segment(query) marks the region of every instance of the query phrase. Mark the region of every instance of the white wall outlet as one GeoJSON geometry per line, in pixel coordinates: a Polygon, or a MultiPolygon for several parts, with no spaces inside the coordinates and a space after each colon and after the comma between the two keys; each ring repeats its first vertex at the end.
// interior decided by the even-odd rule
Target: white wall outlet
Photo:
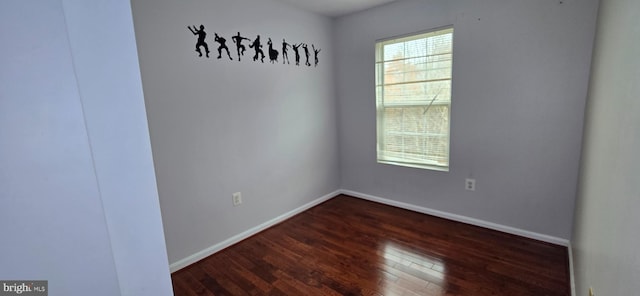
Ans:
{"type": "Polygon", "coordinates": [[[474,179],[467,178],[465,181],[465,189],[469,191],[475,191],[476,184],[476,180],[474,179]]]}
{"type": "Polygon", "coordinates": [[[595,296],[595,294],[592,287],[590,287],[589,290],[589,296],[595,296]]]}
{"type": "Polygon", "coordinates": [[[232,201],[234,206],[240,206],[238,205],[242,204],[242,196],[241,192],[235,192],[237,193],[233,193],[232,197],[232,201]]]}

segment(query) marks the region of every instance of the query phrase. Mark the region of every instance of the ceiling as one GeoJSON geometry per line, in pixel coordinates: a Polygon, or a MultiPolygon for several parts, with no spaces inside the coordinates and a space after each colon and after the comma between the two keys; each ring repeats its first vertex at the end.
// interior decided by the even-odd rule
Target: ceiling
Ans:
{"type": "Polygon", "coordinates": [[[313,12],[330,17],[336,17],[363,10],[394,1],[397,0],[282,0],[280,1],[285,2],[302,9],[313,12]]]}

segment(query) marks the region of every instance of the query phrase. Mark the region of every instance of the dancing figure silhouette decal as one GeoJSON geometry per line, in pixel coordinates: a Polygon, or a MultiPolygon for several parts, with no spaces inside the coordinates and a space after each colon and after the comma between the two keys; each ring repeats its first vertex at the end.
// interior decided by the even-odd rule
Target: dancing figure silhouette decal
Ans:
{"type": "Polygon", "coordinates": [[[258,56],[260,55],[260,59],[263,64],[264,62],[264,57],[265,57],[264,53],[261,48],[262,48],[262,46],[260,42],[260,35],[257,35],[256,39],[253,42],[249,47],[252,48],[254,48],[255,54],[253,58],[253,61],[257,61],[258,60],[258,56]]]}
{"type": "Polygon", "coordinates": [[[293,44],[292,47],[294,51],[295,55],[295,65],[298,66],[299,66],[300,56],[299,49],[302,44],[302,43],[300,44],[293,44]]]}
{"type": "Polygon", "coordinates": [[[227,55],[231,61],[232,60],[233,60],[230,55],[230,53],[228,48],[226,45],[226,39],[222,37],[218,36],[218,34],[217,33],[213,33],[215,34],[215,42],[219,43],[218,52],[219,54],[217,58],[220,59],[222,55],[222,50],[226,50],[227,55]]]}
{"type": "MultiPolygon", "coordinates": [[[[284,37],[282,40],[282,45],[280,53],[276,48],[280,45],[275,45],[269,36],[267,39],[269,63],[277,65],[279,56],[282,56],[282,64],[286,65],[290,64],[289,55],[289,49],[293,49],[295,56],[295,65],[300,66],[301,55],[304,54],[304,65],[308,67],[312,66],[311,58],[313,58],[313,63],[314,67],[318,67],[319,63],[319,54],[322,50],[313,43],[310,47],[306,42],[294,43],[289,43],[284,37]]],[[[236,34],[231,36],[231,41],[235,44],[237,57],[239,62],[247,49],[245,45],[246,43],[254,52],[253,61],[256,62],[264,63],[265,54],[263,50],[263,45],[259,34],[252,40],[243,36],[240,31],[236,34]],[[247,42],[243,45],[243,41],[247,42]]],[[[197,26],[187,26],[190,32],[198,38],[195,45],[195,50],[198,54],[198,57],[202,57],[203,53],[202,49],[204,48],[204,54],[208,59],[210,52],[204,25],[197,26]]],[[[229,59],[233,60],[226,42],[228,40],[214,31],[214,36],[213,41],[218,44],[217,50],[218,54],[217,59],[222,59],[224,52],[229,59]]]]}
{"type": "Polygon", "coordinates": [[[269,50],[269,54],[270,62],[273,63],[277,62],[278,56],[279,54],[277,50],[273,49],[273,44],[271,38],[268,39],[269,50]]]}
{"type": "Polygon", "coordinates": [[[321,50],[320,48],[315,49],[317,48],[312,44],[312,46],[314,53],[315,63],[315,67],[317,67],[319,62],[319,60],[318,56],[321,50]]]}
{"type": "Polygon", "coordinates": [[[188,28],[193,34],[198,36],[197,41],[195,47],[195,51],[199,53],[199,57],[202,57],[202,53],[200,47],[204,47],[206,53],[206,57],[209,58],[209,51],[207,43],[205,41],[206,36],[206,32],[204,31],[204,27],[201,23],[199,30],[197,30],[195,24],[192,29],[189,25],[188,28]]]}
{"type": "Polygon", "coordinates": [[[282,53],[283,63],[284,65],[286,60],[286,64],[289,64],[288,52],[288,48],[292,46],[288,43],[287,43],[285,39],[283,39],[282,48],[282,53]]]}
{"type": "Polygon", "coordinates": [[[240,32],[238,32],[237,35],[236,35],[232,37],[232,41],[236,44],[238,59],[238,61],[241,61],[241,56],[244,56],[244,52],[246,51],[246,48],[242,43],[243,40],[247,40],[247,41],[251,42],[251,40],[240,35],[240,32]]]}
{"type": "Polygon", "coordinates": [[[308,45],[306,44],[302,44],[302,46],[305,52],[306,60],[305,65],[310,66],[312,65],[310,63],[309,60],[310,53],[309,52],[308,45]]]}

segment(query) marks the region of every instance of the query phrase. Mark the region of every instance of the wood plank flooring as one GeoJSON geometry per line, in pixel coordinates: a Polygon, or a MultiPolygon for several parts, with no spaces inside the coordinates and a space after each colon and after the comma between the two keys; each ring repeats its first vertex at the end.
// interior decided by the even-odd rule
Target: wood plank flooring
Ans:
{"type": "Polygon", "coordinates": [[[567,248],[388,206],[346,196],[340,195],[301,214],[172,274],[175,295],[373,295],[570,295],[567,248]]]}

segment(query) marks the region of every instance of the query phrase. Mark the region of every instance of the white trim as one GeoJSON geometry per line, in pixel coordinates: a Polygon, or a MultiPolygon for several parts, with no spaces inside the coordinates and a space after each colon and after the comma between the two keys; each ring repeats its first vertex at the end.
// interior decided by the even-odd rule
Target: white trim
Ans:
{"type": "Polygon", "coordinates": [[[219,243],[209,247],[194,254],[170,264],[169,268],[171,273],[175,272],[209,256],[250,237],[279,223],[307,210],[340,194],[339,190],[323,196],[315,200],[263,223],[250,229],[225,240],[219,243]]]}
{"type": "Polygon", "coordinates": [[[478,219],[450,213],[410,204],[371,195],[349,190],[338,190],[339,193],[344,194],[363,199],[396,207],[434,216],[446,219],[473,225],[499,231],[524,237],[533,239],[558,245],[567,247],[571,246],[569,240],[516,228],[499,224],[478,219]]]}
{"type": "Polygon", "coordinates": [[[572,296],[576,296],[575,276],[574,272],[574,268],[573,251],[571,243],[569,243],[568,250],[570,274],[570,278],[571,294],[572,296]]]}

